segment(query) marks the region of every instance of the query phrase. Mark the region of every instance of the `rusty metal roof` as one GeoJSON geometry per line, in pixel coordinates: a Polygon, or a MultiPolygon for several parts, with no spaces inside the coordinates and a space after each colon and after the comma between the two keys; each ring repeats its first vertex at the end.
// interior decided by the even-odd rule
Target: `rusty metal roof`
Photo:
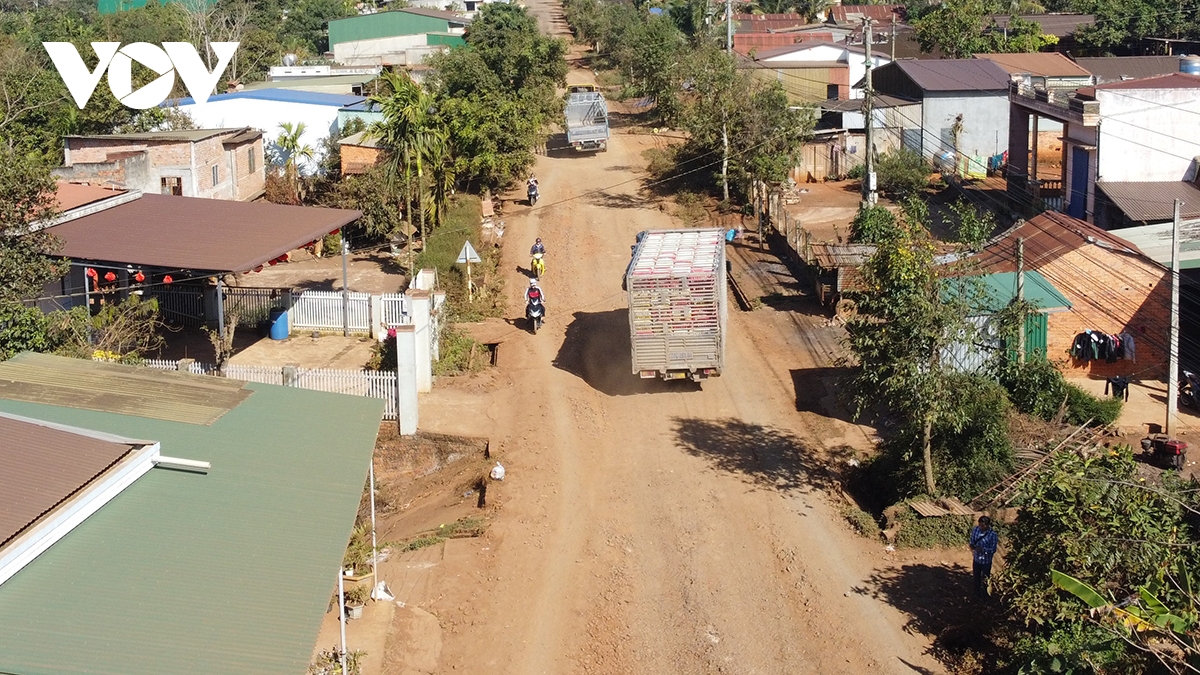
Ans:
{"type": "Polygon", "coordinates": [[[0,438],[4,439],[0,454],[0,549],[31,528],[34,524],[87,486],[141,444],[116,442],[52,427],[30,420],[0,414],[0,438]]]}
{"type": "MultiPolygon", "coordinates": [[[[1027,221],[1022,221],[1008,230],[990,240],[975,258],[983,270],[995,272],[1015,271],[1015,245],[1017,238],[1024,238],[1024,253],[1027,269],[1034,270],[1070,252],[1085,246],[1099,245],[1115,253],[1145,257],[1139,249],[1123,239],[1094,225],[1061,213],[1047,211],[1027,221]]],[[[1094,280],[1080,279],[1081,282],[1094,283],[1094,280]]]]}
{"type": "Polygon", "coordinates": [[[1175,72],[1136,79],[1101,84],[1095,87],[1096,91],[1115,90],[1146,90],[1169,89],[1195,89],[1200,88],[1200,76],[1179,72],[1175,72]]]}
{"type": "Polygon", "coordinates": [[[55,195],[56,207],[59,212],[63,212],[123,194],[127,191],[121,189],[115,189],[93,185],[72,183],[60,180],[56,184],[56,191],[55,195]]]}
{"type": "Polygon", "coordinates": [[[250,396],[251,392],[242,381],[177,372],[164,372],[132,368],[121,365],[26,352],[0,364],[0,398],[201,425],[210,425],[250,396]]]}
{"type": "MultiPolygon", "coordinates": [[[[1038,23],[1043,34],[1053,35],[1062,38],[1071,35],[1081,26],[1090,26],[1095,24],[1095,16],[1088,14],[1028,14],[1017,17],[1024,20],[1038,23]]],[[[997,14],[992,16],[1000,30],[1006,28],[1010,19],[1009,14],[997,14]]]]}
{"type": "Polygon", "coordinates": [[[829,17],[832,22],[839,25],[847,23],[860,23],[864,17],[868,17],[876,22],[889,23],[894,19],[898,22],[903,21],[905,14],[905,5],[884,4],[882,5],[835,5],[829,9],[829,17]]]}
{"type": "Polygon", "coordinates": [[[361,217],[361,211],[196,198],[145,193],[140,199],[54,226],[49,230],[63,241],[61,254],[70,258],[178,269],[231,272],[247,271],[333,232],[361,217]]]}
{"type": "Polygon", "coordinates": [[[823,268],[828,269],[848,267],[852,268],[861,266],[876,252],[876,246],[869,244],[844,244],[816,243],[812,246],[812,252],[818,265],[823,268]]]}
{"type": "Polygon", "coordinates": [[[1024,73],[1036,76],[1055,77],[1071,77],[1088,78],[1091,74],[1085,69],[1062,54],[1054,52],[1038,53],[983,53],[973,55],[978,59],[984,59],[994,62],[1010,74],[1024,73]]]}
{"type": "Polygon", "coordinates": [[[1178,181],[1132,182],[1119,182],[1102,181],[1095,183],[1129,219],[1136,222],[1151,222],[1172,220],[1175,199],[1182,200],[1181,215],[1183,219],[1200,218],[1200,189],[1190,183],[1178,181]]]}

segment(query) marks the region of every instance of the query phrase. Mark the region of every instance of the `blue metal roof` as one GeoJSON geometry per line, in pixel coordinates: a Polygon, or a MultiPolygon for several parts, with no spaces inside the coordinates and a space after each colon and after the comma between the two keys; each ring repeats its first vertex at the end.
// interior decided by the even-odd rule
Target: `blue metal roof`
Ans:
{"type": "MultiPolygon", "coordinates": [[[[345,95],[282,89],[257,89],[210,96],[208,102],[243,98],[316,105],[323,105],[341,107],[363,102],[366,97],[351,95],[345,95]]],[[[166,105],[191,105],[195,103],[194,99],[189,97],[170,102],[166,105]]]]}

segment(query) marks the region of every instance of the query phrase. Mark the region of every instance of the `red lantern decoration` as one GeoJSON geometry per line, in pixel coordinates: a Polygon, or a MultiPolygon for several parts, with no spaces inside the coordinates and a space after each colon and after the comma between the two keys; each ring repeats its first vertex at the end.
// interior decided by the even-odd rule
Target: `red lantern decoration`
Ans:
{"type": "Polygon", "coordinates": [[[139,270],[134,276],[135,282],[142,283],[145,279],[145,275],[139,270]]]}
{"type": "Polygon", "coordinates": [[[86,276],[96,279],[98,276],[96,270],[93,268],[85,268],[85,272],[86,276]]]}
{"type": "Polygon", "coordinates": [[[115,274],[111,270],[104,275],[105,280],[109,282],[114,282],[117,278],[115,274]]]}
{"type": "Polygon", "coordinates": [[[163,281],[165,284],[169,284],[173,282],[173,279],[171,275],[168,275],[164,276],[163,281]]]}

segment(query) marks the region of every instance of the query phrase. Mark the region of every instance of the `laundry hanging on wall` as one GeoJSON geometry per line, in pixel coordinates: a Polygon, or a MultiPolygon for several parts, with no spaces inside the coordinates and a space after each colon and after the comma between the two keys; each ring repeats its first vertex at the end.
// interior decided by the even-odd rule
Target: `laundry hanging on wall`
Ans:
{"type": "Polygon", "coordinates": [[[1135,361],[1135,344],[1133,336],[1125,332],[1118,334],[1109,334],[1099,331],[1089,329],[1075,336],[1070,353],[1075,360],[1086,361],[1102,360],[1111,363],[1121,359],[1135,361]]]}

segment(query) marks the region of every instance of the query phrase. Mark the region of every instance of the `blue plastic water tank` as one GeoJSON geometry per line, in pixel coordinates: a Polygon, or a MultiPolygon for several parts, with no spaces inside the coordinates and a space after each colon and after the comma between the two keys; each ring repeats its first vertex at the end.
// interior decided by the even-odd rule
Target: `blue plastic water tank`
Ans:
{"type": "Polygon", "coordinates": [[[289,337],[288,318],[287,311],[281,308],[274,308],[270,310],[269,319],[270,328],[269,335],[272,340],[285,340],[289,337]]]}
{"type": "Polygon", "coordinates": [[[1180,61],[1180,72],[1195,75],[1200,75],[1200,57],[1196,56],[1183,56],[1180,61]]]}

